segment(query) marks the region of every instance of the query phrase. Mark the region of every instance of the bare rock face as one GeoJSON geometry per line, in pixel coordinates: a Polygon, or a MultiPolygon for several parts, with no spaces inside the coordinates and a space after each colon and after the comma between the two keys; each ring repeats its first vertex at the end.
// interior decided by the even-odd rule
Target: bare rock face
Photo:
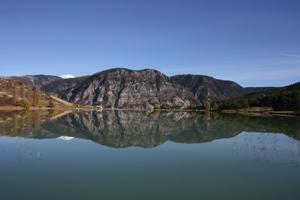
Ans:
{"type": "Polygon", "coordinates": [[[174,108],[178,108],[189,105],[192,103],[199,103],[190,90],[181,85],[177,82],[171,79],[162,73],[158,71],[150,69],[140,70],[130,70],[122,68],[117,68],[104,71],[94,74],[82,82],[82,84],[70,89],[61,95],[61,98],[77,103],[88,105],[100,105],[106,108],[152,108],[156,104],[166,108],[170,107],[174,108]]]}

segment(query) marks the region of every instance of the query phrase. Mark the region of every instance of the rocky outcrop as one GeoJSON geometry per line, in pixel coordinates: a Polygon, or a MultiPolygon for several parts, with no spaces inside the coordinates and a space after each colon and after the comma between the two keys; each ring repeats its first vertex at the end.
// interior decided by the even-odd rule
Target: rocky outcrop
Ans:
{"type": "Polygon", "coordinates": [[[211,101],[223,100],[228,99],[234,97],[241,96],[246,94],[246,92],[243,87],[242,87],[236,83],[231,81],[219,80],[208,76],[198,75],[193,75],[189,74],[187,75],[180,75],[172,76],[171,79],[176,81],[178,82],[185,87],[186,87],[192,91],[194,96],[200,101],[206,100],[211,101]]]}
{"type": "Polygon", "coordinates": [[[76,103],[88,105],[100,105],[106,108],[152,108],[156,103],[162,107],[180,108],[194,103],[199,104],[198,100],[193,95],[190,90],[181,85],[177,82],[158,71],[150,69],[138,70],[132,70],[121,68],[117,68],[100,72],[93,75],[86,79],[79,85],[70,89],[59,96],[61,98],[76,103]]]}

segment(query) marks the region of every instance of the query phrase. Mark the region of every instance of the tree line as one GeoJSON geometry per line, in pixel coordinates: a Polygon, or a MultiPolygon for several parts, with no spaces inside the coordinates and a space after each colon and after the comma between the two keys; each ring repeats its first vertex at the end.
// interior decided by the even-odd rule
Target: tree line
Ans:
{"type": "MultiPolygon", "coordinates": [[[[30,106],[39,107],[40,107],[42,103],[41,100],[42,98],[40,86],[36,85],[32,87],[24,84],[23,82],[15,81],[11,79],[1,81],[0,90],[2,92],[2,96],[0,98],[0,106],[20,106],[28,110],[30,106]]],[[[49,103],[49,107],[54,107],[55,105],[50,99],[49,103]]]]}

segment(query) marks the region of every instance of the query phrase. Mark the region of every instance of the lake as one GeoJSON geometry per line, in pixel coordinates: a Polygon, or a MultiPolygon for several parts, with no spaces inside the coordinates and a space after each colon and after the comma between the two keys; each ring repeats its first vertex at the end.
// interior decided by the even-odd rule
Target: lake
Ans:
{"type": "Polygon", "coordinates": [[[90,112],[78,112],[61,115],[52,112],[46,113],[35,112],[27,113],[20,113],[0,112],[0,186],[1,190],[0,199],[44,199],[147,199],[285,199],[299,199],[300,171],[300,117],[267,116],[261,117],[230,114],[174,112],[92,111],[90,112]]]}

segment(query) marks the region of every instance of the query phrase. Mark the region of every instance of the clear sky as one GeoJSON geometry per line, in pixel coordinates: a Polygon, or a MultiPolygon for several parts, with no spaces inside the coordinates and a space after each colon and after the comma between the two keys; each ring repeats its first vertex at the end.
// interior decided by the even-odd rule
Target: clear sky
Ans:
{"type": "Polygon", "coordinates": [[[300,0],[104,0],[0,0],[0,76],[35,74],[57,75],[70,74],[75,76],[88,75],[111,68],[122,67],[130,69],[139,69],[150,68],[158,70],[169,76],[180,74],[198,74],[211,76],[215,78],[234,81],[243,86],[284,86],[300,81],[300,0]]]}

